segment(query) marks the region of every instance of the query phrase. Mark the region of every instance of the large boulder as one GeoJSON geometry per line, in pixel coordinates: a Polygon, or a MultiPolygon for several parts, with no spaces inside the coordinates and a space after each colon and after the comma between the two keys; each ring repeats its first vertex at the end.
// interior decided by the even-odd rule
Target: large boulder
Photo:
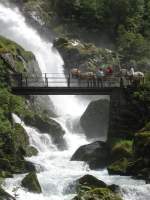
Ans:
{"type": "Polygon", "coordinates": [[[88,174],[84,176],[79,179],[78,178],[78,183],[81,185],[88,186],[92,188],[98,188],[99,187],[104,188],[108,186],[102,181],[91,175],[88,174]]]}
{"type": "Polygon", "coordinates": [[[93,169],[99,168],[103,168],[107,165],[108,157],[108,150],[107,146],[105,142],[98,141],[87,145],[81,146],[74,154],[71,159],[72,161],[76,160],[77,161],[84,161],[88,163],[90,168],[93,169]]]}
{"type": "Polygon", "coordinates": [[[30,192],[37,193],[41,193],[42,191],[41,187],[37,178],[37,176],[35,172],[32,172],[27,175],[25,177],[22,181],[22,183],[21,183],[23,187],[27,188],[30,192]]]}
{"type": "Polygon", "coordinates": [[[118,193],[119,187],[115,185],[112,186],[112,185],[109,186],[102,181],[98,179],[91,175],[86,175],[77,180],[76,191],[77,189],[77,196],[72,199],[75,200],[102,200],[100,199],[107,200],[121,200],[121,198],[118,193]]]}
{"type": "Polygon", "coordinates": [[[91,102],[82,116],[80,120],[81,125],[85,133],[88,138],[102,138],[106,139],[107,137],[108,126],[109,120],[109,101],[106,99],[102,99],[95,101],[91,102]]]}

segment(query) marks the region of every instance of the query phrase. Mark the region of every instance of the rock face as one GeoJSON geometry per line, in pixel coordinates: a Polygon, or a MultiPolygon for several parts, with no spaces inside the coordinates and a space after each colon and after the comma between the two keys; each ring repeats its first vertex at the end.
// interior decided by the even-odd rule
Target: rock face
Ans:
{"type": "MultiPolygon", "coordinates": [[[[26,51],[20,46],[14,42],[5,38],[0,35],[0,70],[1,74],[0,79],[0,125],[0,177],[5,178],[12,177],[14,173],[25,173],[32,172],[36,170],[33,163],[26,161],[24,157],[29,156],[35,155],[38,153],[36,149],[29,144],[29,139],[27,134],[23,127],[19,124],[14,123],[12,116],[12,112],[16,114],[22,119],[29,116],[31,121],[34,114],[40,115],[47,110],[46,103],[50,108],[50,102],[48,105],[49,98],[45,99],[41,102],[41,100],[39,99],[32,102],[29,96],[24,97],[18,96],[13,95],[10,90],[11,83],[15,84],[16,80],[15,77],[11,76],[14,73],[19,73],[36,75],[40,76],[41,74],[39,67],[35,59],[35,56],[30,52],[26,51]],[[38,105],[38,108],[34,109],[36,108],[32,105],[38,105]]],[[[46,112],[50,119],[50,111],[46,112]]]]}
{"type": "MultiPolygon", "coordinates": [[[[23,127],[19,124],[15,123],[14,126],[14,130],[15,128],[13,135],[13,139],[16,152],[17,152],[25,156],[30,157],[38,154],[38,152],[36,148],[32,146],[30,146],[29,142],[29,138],[27,133],[23,127]]],[[[23,157],[22,158],[23,160],[23,157]]]]}
{"type": "Polygon", "coordinates": [[[99,168],[103,168],[107,165],[108,149],[106,143],[104,142],[96,141],[98,142],[94,142],[94,143],[82,146],[75,152],[71,159],[73,162],[73,160],[80,161],[84,161],[88,163],[90,168],[93,169],[99,168]]]}
{"type": "Polygon", "coordinates": [[[113,52],[107,49],[102,48],[98,48],[94,45],[90,43],[86,43],[82,42],[79,40],[64,38],[59,38],[54,41],[54,45],[58,50],[62,56],[65,63],[65,68],[68,70],[72,69],[70,68],[79,67],[81,71],[91,70],[95,70],[96,67],[103,63],[111,63],[113,58],[115,61],[115,57],[113,56],[113,52]]]}
{"type": "Polygon", "coordinates": [[[29,116],[25,117],[25,123],[29,125],[37,128],[40,132],[49,134],[51,137],[53,141],[58,147],[62,149],[65,148],[65,142],[63,138],[64,133],[65,133],[61,126],[57,122],[50,118],[49,119],[49,115],[39,115],[35,114],[34,116],[29,116]]]}
{"type": "Polygon", "coordinates": [[[36,173],[32,172],[33,173],[29,173],[22,181],[22,186],[26,188],[30,191],[34,193],[41,193],[42,191],[41,187],[37,178],[37,177],[36,173]]]}
{"type": "Polygon", "coordinates": [[[77,181],[77,196],[72,200],[102,200],[100,199],[107,200],[121,200],[121,198],[117,193],[117,189],[118,191],[119,187],[115,185],[111,186],[106,185],[104,182],[99,180],[93,176],[89,175],[86,175],[84,176],[78,180],[77,181]]]}
{"type": "Polygon", "coordinates": [[[105,140],[107,137],[108,126],[109,118],[109,101],[105,99],[100,99],[102,100],[99,100],[91,102],[82,116],[80,120],[81,125],[85,133],[88,138],[102,138],[102,136],[105,140]]]}

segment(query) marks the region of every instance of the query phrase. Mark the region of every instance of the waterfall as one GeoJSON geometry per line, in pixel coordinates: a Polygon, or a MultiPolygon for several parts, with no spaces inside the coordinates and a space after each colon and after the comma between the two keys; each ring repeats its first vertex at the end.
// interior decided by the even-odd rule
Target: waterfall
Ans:
{"type": "MultiPolygon", "coordinates": [[[[89,173],[104,181],[109,184],[116,184],[120,185],[122,195],[124,200],[146,200],[150,199],[149,191],[150,187],[149,185],[145,185],[143,181],[134,180],[129,177],[113,176],[109,176],[106,170],[100,170],[96,171],[90,170],[86,164],[82,162],[70,161],[70,158],[76,149],[80,146],[89,143],[83,134],[79,134],[69,127],[73,126],[73,124],[81,115],[90,101],[89,100],[83,101],[79,100],[76,96],[51,96],[50,98],[52,99],[58,113],[59,117],[55,120],[61,124],[66,133],[64,137],[68,145],[68,149],[63,151],[58,150],[56,146],[52,142],[51,137],[47,134],[40,134],[37,130],[32,127],[27,126],[14,114],[14,121],[21,124],[25,129],[29,136],[31,146],[36,147],[39,153],[35,156],[26,159],[34,163],[37,168],[39,181],[43,192],[42,194],[34,194],[28,192],[21,187],[18,190],[18,200],[24,200],[28,199],[33,200],[69,200],[74,196],[74,192],[73,182],[83,175],[89,173]]],[[[16,42],[22,46],[27,50],[32,51],[35,55],[42,72],[58,73],[63,73],[63,61],[57,50],[53,48],[52,43],[44,40],[33,28],[26,24],[25,19],[17,8],[11,8],[1,3],[0,4],[0,34],[16,42]]],[[[7,179],[4,186],[7,191],[11,193],[14,188],[19,186],[22,179],[25,175],[15,175],[13,179],[7,179]]]]}

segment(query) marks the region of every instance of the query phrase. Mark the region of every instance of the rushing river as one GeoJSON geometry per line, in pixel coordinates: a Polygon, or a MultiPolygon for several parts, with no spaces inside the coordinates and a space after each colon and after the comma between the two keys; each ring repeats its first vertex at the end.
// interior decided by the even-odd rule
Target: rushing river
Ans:
{"type": "MultiPolygon", "coordinates": [[[[76,96],[50,96],[60,116],[55,120],[61,124],[66,133],[64,137],[68,146],[67,150],[61,151],[53,144],[48,134],[41,134],[31,127],[26,126],[15,114],[14,116],[14,120],[22,125],[26,130],[29,136],[31,145],[37,148],[39,152],[38,156],[36,156],[26,159],[35,163],[38,173],[38,178],[42,188],[43,194],[34,194],[28,192],[19,186],[22,179],[25,175],[17,175],[12,179],[7,179],[4,186],[7,191],[13,194],[12,190],[16,187],[19,187],[17,192],[19,200],[24,200],[28,199],[33,200],[71,200],[75,193],[73,183],[76,179],[87,173],[91,174],[95,176],[109,184],[116,184],[120,185],[122,195],[124,200],[150,200],[150,185],[145,185],[144,181],[140,181],[134,180],[129,177],[113,176],[109,176],[106,170],[100,170],[94,171],[90,170],[86,164],[82,162],[71,162],[70,158],[76,149],[80,146],[89,143],[83,134],[78,134],[78,131],[73,128],[75,122],[77,121],[84,111],[89,103],[89,100],[82,101],[76,96]]],[[[16,42],[21,45],[26,49],[34,53],[38,62],[42,72],[47,72],[63,73],[63,60],[59,54],[52,46],[52,42],[47,42],[41,38],[37,31],[25,23],[25,19],[17,8],[11,8],[0,3],[0,34],[16,42]]]]}

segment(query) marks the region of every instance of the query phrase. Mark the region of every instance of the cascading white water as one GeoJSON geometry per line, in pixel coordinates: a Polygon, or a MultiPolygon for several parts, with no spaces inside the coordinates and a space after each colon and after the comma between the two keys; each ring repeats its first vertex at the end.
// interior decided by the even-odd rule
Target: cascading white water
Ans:
{"type": "MultiPolygon", "coordinates": [[[[22,188],[19,188],[18,193],[19,195],[18,200],[25,200],[28,198],[31,200],[68,200],[72,198],[74,192],[73,189],[68,190],[68,185],[78,178],[87,173],[92,174],[109,184],[114,183],[120,185],[122,189],[122,194],[125,200],[146,200],[150,199],[149,191],[150,187],[149,185],[144,185],[144,181],[137,181],[127,177],[113,176],[109,176],[106,170],[93,171],[88,169],[88,168],[83,162],[73,162],[69,161],[74,151],[80,146],[88,142],[84,136],[84,135],[73,134],[66,125],[67,120],[72,121],[72,119],[79,117],[84,111],[89,102],[87,101],[82,104],[75,96],[51,96],[51,98],[56,107],[58,112],[60,115],[58,119],[56,119],[62,126],[66,132],[64,137],[68,145],[68,149],[64,151],[59,151],[52,142],[48,134],[40,134],[34,129],[25,125],[24,123],[20,121],[18,117],[14,115],[14,118],[17,123],[21,123],[26,130],[29,136],[31,145],[36,147],[40,153],[36,156],[27,159],[35,163],[38,171],[38,178],[43,190],[43,194],[33,194],[26,191],[22,188]]],[[[28,50],[34,53],[38,62],[42,72],[48,72],[63,73],[63,62],[60,56],[56,50],[52,48],[52,43],[44,41],[35,30],[27,25],[24,18],[17,8],[13,9],[7,7],[0,3],[0,34],[18,43],[28,50]]],[[[19,185],[21,180],[25,175],[18,175],[13,178],[6,181],[5,187],[10,193],[14,187],[19,185]]]]}

